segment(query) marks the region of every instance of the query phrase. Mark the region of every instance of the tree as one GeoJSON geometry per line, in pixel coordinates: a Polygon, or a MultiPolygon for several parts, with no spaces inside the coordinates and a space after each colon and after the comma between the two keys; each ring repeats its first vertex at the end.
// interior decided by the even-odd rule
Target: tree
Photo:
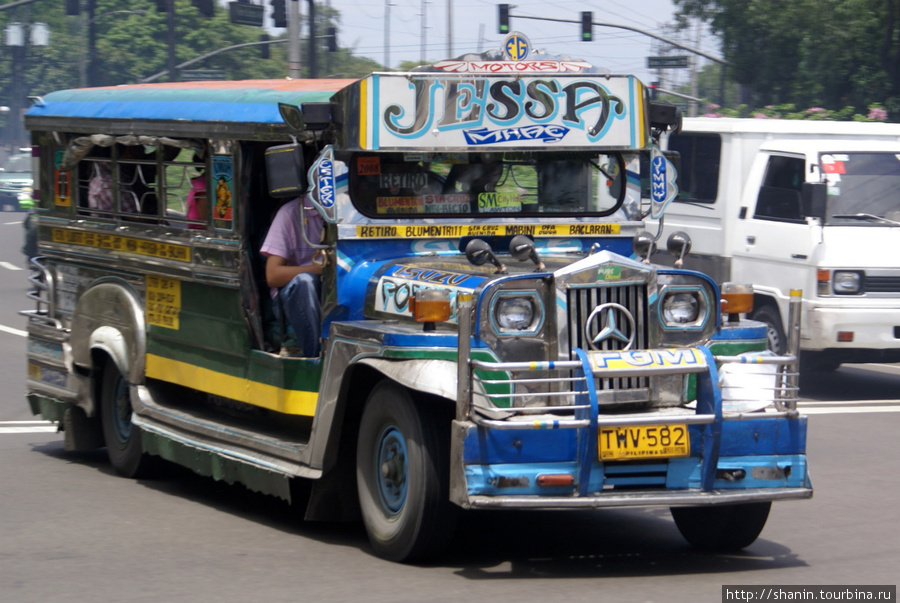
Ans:
{"type": "Polygon", "coordinates": [[[679,9],[679,18],[695,17],[706,21],[721,40],[723,57],[729,62],[728,76],[746,88],[741,101],[752,106],[792,103],[800,107],[819,106],[834,110],[851,105],[859,110],[881,103],[895,116],[900,118],[900,0],[673,0],[679,9]]]}

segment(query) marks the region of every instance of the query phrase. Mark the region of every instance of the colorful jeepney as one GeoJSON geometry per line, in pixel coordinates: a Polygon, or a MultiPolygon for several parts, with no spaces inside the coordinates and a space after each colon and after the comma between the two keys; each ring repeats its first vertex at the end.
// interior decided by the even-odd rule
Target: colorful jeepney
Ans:
{"type": "MultiPolygon", "coordinates": [[[[576,509],[622,506],[671,506],[676,523],[690,543],[712,549],[738,549],[753,542],[765,524],[771,501],[812,496],[806,460],[806,420],[796,411],[796,357],[768,353],[765,325],[740,319],[749,287],[722,288],[703,274],[649,263],[657,240],[642,228],[645,216],[660,217],[676,191],[675,167],[656,145],[657,135],[678,123],[672,107],[652,104],[637,78],[600,72],[582,61],[540,55],[518,62],[496,54],[445,61],[410,73],[377,73],[357,81],[258,81],[141,85],[55,92],[37,100],[25,119],[41,162],[37,214],[39,257],[34,260],[34,310],[28,310],[28,399],[34,412],[59,423],[68,450],[106,447],[116,472],[135,477],[159,456],[207,475],[301,503],[308,519],[362,518],[376,554],[399,561],[436,555],[449,540],[460,509],[576,509]],[[275,320],[259,249],[273,212],[286,198],[302,194],[325,223],[322,251],[322,355],[298,358],[289,328],[275,320]],[[108,207],[93,198],[101,173],[113,174],[108,207]],[[191,213],[187,201],[197,181],[207,195],[204,211],[191,213]]],[[[691,241],[673,235],[670,250],[683,256],[691,241]]]]}

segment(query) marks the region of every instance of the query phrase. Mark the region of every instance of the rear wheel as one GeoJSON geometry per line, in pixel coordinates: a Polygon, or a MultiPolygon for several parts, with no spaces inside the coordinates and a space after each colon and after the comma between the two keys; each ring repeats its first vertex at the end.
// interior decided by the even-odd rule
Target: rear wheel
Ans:
{"type": "Polygon", "coordinates": [[[137,477],[146,471],[148,462],[143,452],[140,430],[132,424],[132,409],[130,401],[130,386],[113,361],[107,361],[103,371],[101,386],[101,418],[104,437],[110,463],[116,472],[125,477],[137,477]]]}
{"type": "Polygon", "coordinates": [[[443,421],[441,411],[435,404],[415,403],[408,390],[388,381],[381,381],[368,398],[361,420],[358,440],[356,472],[361,512],[371,544],[379,556],[393,561],[419,561],[434,556],[444,548],[452,536],[456,511],[449,499],[449,420],[443,421]]]}
{"type": "Polygon", "coordinates": [[[778,311],[772,305],[765,305],[754,310],[750,319],[765,323],[767,326],[767,340],[769,349],[778,355],[784,355],[787,351],[787,340],[783,329],[778,311]]]}
{"type": "Polygon", "coordinates": [[[671,511],[677,527],[686,540],[693,546],[701,549],[715,551],[734,551],[747,547],[755,541],[765,526],[771,506],[770,502],[697,507],[672,507],[671,511]]]}

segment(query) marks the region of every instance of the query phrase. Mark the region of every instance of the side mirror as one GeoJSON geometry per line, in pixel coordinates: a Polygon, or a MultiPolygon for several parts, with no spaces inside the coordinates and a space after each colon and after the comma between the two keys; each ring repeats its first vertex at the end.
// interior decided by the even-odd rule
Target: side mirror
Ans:
{"type": "Polygon", "coordinates": [[[302,146],[297,142],[292,144],[273,146],[266,149],[265,156],[269,193],[273,198],[293,198],[303,195],[308,187],[302,146]]]}
{"type": "Polygon", "coordinates": [[[827,184],[819,182],[803,182],[801,194],[802,211],[804,216],[824,219],[826,213],[827,197],[827,184]]]}
{"type": "Polygon", "coordinates": [[[283,120],[290,130],[295,134],[302,132],[305,128],[302,112],[298,106],[279,102],[278,105],[279,112],[283,120]]]}

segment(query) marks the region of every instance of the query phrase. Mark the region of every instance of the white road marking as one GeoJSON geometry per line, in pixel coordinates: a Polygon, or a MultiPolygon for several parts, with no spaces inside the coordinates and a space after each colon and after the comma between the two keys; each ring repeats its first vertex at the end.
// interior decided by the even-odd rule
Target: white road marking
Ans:
{"type": "Polygon", "coordinates": [[[22,337],[26,337],[28,333],[25,331],[6,326],[4,325],[0,325],[0,332],[5,332],[10,334],[17,335],[22,337]]]}
{"type": "Polygon", "coordinates": [[[827,408],[807,408],[801,407],[799,408],[801,415],[830,414],[859,414],[882,413],[887,413],[900,412],[900,406],[878,406],[874,407],[862,406],[851,406],[827,408]]]}
{"type": "Polygon", "coordinates": [[[55,432],[58,430],[57,425],[48,421],[36,421],[0,421],[0,434],[42,433],[55,432]]]}
{"type": "Polygon", "coordinates": [[[7,268],[5,269],[17,271],[23,270],[23,268],[17,266],[5,261],[0,261],[0,267],[7,268]]]}

